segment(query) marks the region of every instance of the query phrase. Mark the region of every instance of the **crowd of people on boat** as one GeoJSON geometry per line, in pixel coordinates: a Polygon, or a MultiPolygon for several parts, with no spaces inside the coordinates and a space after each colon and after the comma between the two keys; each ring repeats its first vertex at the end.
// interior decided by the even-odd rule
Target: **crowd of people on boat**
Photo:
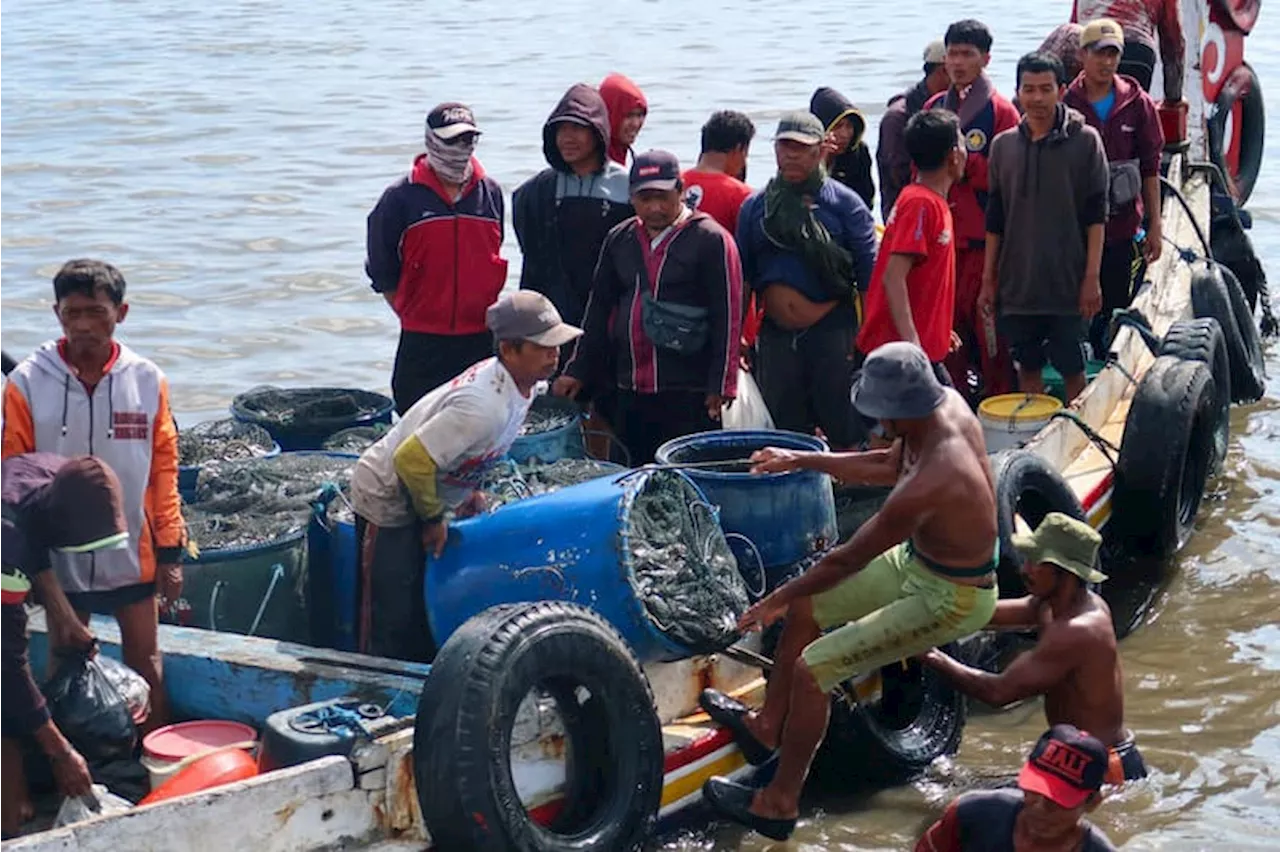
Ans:
{"type": "MultiPolygon", "coordinates": [[[[1020,775],[1021,794],[1000,792],[960,800],[920,841],[922,850],[994,848],[966,840],[997,827],[1040,848],[1110,848],[1081,818],[1098,800],[1100,785],[1146,774],[1123,720],[1122,679],[1109,610],[1095,593],[1098,535],[1086,524],[1058,515],[1018,542],[1029,597],[999,602],[993,569],[999,556],[991,473],[973,405],[984,394],[1042,391],[1046,363],[1063,375],[1069,399],[1084,389],[1087,351],[1105,354],[1110,311],[1124,307],[1163,243],[1158,175],[1164,135],[1148,88],[1158,46],[1167,100],[1181,97],[1181,35],[1174,2],[1112,4],[1137,17],[1105,19],[1080,0],[1077,17],[1017,62],[1016,100],[1004,99],[987,73],[994,36],[979,20],[958,20],[923,50],[921,81],[889,101],[873,158],[864,114],[833,87],[817,88],[806,108],[782,114],[772,135],[777,174],[755,192],[744,181],[755,125],[743,112],[716,111],[702,128],[699,160],[686,170],[673,153],[634,147],[650,113],[643,91],[621,74],[569,87],[542,127],[545,168],[513,191],[511,216],[522,257],[518,291],[505,294],[504,192],[475,156],[483,127],[466,104],[443,102],[426,116],[425,147],[407,175],[387,188],[368,217],[367,274],[402,328],[391,381],[399,422],[356,462],[351,491],[359,522],[365,583],[362,650],[410,660],[433,655],[421,592],[427,556],[447,546],[449,519],[484,510],[478,477],[512,446],[539,386],[580,403],[643,465],[667,439],[718,427],[745,380],[755,383],[777,428],[823,434],[837,453],[760,452],[755,470],[820,469],[845,482],[895,486],[885,506],[842,547],[750,608],[739,625],[745,631],[785,620],[764,707],[753,711],[720,694],[703,694],[708,714],[733,730],[749,761],[779,760],[772,782],[760,791],[714,778],[705,795],[723,813],[774,838],[791,834],[808,765],[825,731],[829,689],[854,673],[914,655],[964,692],[994,705],[1043,694],[1050,728],[1020,775]],[[933,648],[988,626],[1039,629],[1038,646],[999,675],[978,671],[933,648]],[[879,238],[872,211],[878,190],[884,227],[879,238]]],[[[110,613],[119,622],[124,658],[152,686],[151,728],[169,720],[156,634],[159,609],[181,595],[184,531],[177,488],[177,435],[162,371],[113,337],[128,312],[122,273],[102,260],[71,260],[54,275],[55,312],[64,333],[15,366],[4,389],[4,833],[28,817],[20,742],[38,743],[65,794],[87,790],[88,769],[50,720],[26,661],[26,592],[37,591],[53,648],[90,648],[89,614],[110,613]]]]}

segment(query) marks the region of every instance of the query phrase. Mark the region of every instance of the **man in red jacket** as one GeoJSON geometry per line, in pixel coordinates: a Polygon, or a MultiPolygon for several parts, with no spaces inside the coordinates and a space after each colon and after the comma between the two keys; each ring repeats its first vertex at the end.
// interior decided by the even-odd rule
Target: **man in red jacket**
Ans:
{"type": "Polygon", "coordinates": [[[1156,105],[1136,79],[1117,72],[1125,43],[1122,27],[1110,18],[1089,22],[1082,32],[1080,58],[1084,71],[1068,86],[1064,99],[1067,106],[1078,110],[1102,138],[1109,165],[1109,209],[1100,275],[1103,308],[1090,325],[1090,341],[1096,357],[1102,357],[1112,311],[1128,307],[1135,281],[1141,281],[1146,264],[1155,262],[1162,253],[1162,210],[1159,177],[1164,140],[1156,105]],[[1138,244],[1145,212],[1148,221],[1145,238],[1138,244]]]}
{"type": "Polygon", "coordinates": [[[504,204],[500,185],[486,174],[473,154],[480,134],[471,109],[461,103],[438,104],[426,117],[425,153],[416,156],[410,173],[387,188],[368,217],[366,270],[374,291],[381,294],[398,316],[402,328],[391,383],[398,412],[403,415],[421,396],[492,354],[492,338],[485,325],[485,313],[506,282],[507,262],[499,255],[504,231],[504,204]]]}
{"type": "Polygon", "coordinates": [[[945,33],[946,56],[945,63],[952,86],[927,101],[925,109],[944,108],[958,114],[967,149],[967,161],[964,176],[952,186],[949,194],[954,220],[956,259],[955,328],[964,346],[946,360],[954,385],[964,393],[968,387],[968,372],[976,345],[985,395],[1005,393],[1011,389],[1011,364],[1006,347],[997,338],[994,328],[981,320],[976,308],[981,283],[985,241],[985,213],[988,190],[988,158],[991,141],[1002,131],[1018,126],[1019,114],[1010,102],[998,94],[985,69],[990,62],[991,33],[984,23],[974,20],[963,20],[952,24],[945,33]]]}

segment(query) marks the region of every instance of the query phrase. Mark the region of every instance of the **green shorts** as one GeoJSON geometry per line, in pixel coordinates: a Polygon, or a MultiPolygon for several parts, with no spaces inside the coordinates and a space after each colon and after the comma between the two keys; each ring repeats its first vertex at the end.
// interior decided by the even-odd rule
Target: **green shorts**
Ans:
{"type": "Polygon", "coordinates": [[[994,572],[990,589],[956,584],[932,573],[904,542],[876,558],[861,571],[830,590],[813,596],[813,615],[824,635],[804,648],[802,657],[824,691],[829,691],[848,678],[902,660],[985,628],[993,615],[998,596],[994,572]]]}

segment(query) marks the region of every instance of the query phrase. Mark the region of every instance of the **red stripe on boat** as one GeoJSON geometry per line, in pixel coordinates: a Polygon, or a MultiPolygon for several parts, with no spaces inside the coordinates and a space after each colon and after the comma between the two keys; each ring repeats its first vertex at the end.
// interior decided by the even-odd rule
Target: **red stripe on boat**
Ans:
{"type": "Polygon", "coordinates": [[[562,797],[556,799],[534,808],[528,811],[529,818],[537,824],[544,826],[548,826],[558,817],[565,807],[565,803],[562,797]]]}
{"type": "Polygon", "coordinates": [[[726,728],[719,728],[701,736],[685,747],[666,756],[664,763],[664,773],[670,773],[704,757],[732,742],[732,733],[726,728]]]}
{"type": "Polygon", "coordinates": [[[1082,508],[1087,512],[1096,507],[1105,493],[1113,486],[1114,474],[1109,472],[1085,497],[1082,502],[1082,508]]]}

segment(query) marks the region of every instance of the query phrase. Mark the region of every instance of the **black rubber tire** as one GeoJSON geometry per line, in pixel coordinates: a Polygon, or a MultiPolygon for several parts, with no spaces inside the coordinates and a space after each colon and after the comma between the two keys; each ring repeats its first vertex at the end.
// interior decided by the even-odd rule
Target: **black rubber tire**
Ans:
{"type": "Polygon", "coordinates": [[[1214,318],[1174,322],[1162,342],[1160,354],[1209,364],[1215,387],[1215,404],[1219,418],[1214,435],[1214,450],[1211,474],[1221,470],[1227,451],[1230,432],[1230,412],[1231,398],[1229,358],[1223,333],[1220,325],[1214,318]]]}
{"type": "Polygon", "coordinates": [[[562,601],[496,606],[468,620],[447,641],[435,659],[420,699],[414,739],[414,766],[420,807],[436,849],[494,852],[579,852],[636,848],[655,824],[663,787],[664,746],[651,690],[640,666],[624,640],[602,617],[584,607],[562,601]],[[555,697],[566,735],[566,807],[549,829],[532,823],[514,787],[509,760],[511,728],[521,701],[537,686],[555,697]],[[580,697],[583,686],[591,694],[585,701],[580,697]]]}
{"type": "Polygon", "coordinates": [[[1258,325],[1246,294],[1238,277],[1229,267],[1219,264],[1230,302],[1232,312],[1237,324],[1247,361],[1247,367],[1256,385],[1257,395],[1243,401],[1255,401],[1265,394],[1266,376],[1265,356],[1263,352],[1258,325]]]}
{"type": "Polygon", "coordinates": [[[1207,122],[1209,152],[1211,161],[1228,174],[1236,203],[1241,206],[1247,202],[1255,186],[1263,160],[1265,141],[1265,106],[1258,76],[1247,63],[1242,63],[1229,77],[1216,99],[1212,116],[1207,122]],[[1224,154],[1226,121],[1237,101],[1244,99],[1238,138],[1240,149],[1238,157],[1239,169],[1235,175],[1229,174],[1224,154]]]}
{"type": "Polygon", "coordinates": [[[1264,378],[1261,352],[1256,330],[1238,281],[1230,271],[1218,265],[1197,266],[1192,274],[1191,295],[1193,308],[1196,318],[1211,318],[1217,320],[1222,330],[1229,357],[1231,394],[1233,402],[1252,402],[1260,398],[1264,391],[1264,378]],[[1243,329],[1237,318],[1236,306],[1237,298],[1232,297],[1232,286],[1248,317],[1243,329]]]}
{"type": "Polygon", "coordinates": [[[1057,511],[1079,520],[1087,520],[1079,500],[1059,472],[1040,456],[1029,450],[1017,449],[1000,456],[995,464],[996,500],[1000,550],[998,569],[1000,598],[1022,597],[1027,593],[1020,573],[1021,559],[1012,542],[1015,526],[1015,517],[1019,515],[1034,530],[1048,513],[1057,511]]]}
{"type": "MultiPolygon", "coordinates": [[[[967,700],[935,672],[913,660],[882,667],[883,696],[895,698],[887,708],[885,700],[869,706],[857,703],[838,693],[832,697],[831,717],[826,736],[814,761],[812,775],[821,782],[833,786],[885,785],[901,783],[921,773],[935,760],[958,751],[967,717],[967,700]]],[[[954,642],[941,649],[954,655],[958,652],[954,642]]]]}
{"type": "Polygon", "coordinates": [[[1164,560],[1177,551],[1190,536],[1211,466],[1214,436],[1220,414],[1215,401],[1216,391],[1209,365],[1165,355],[1157,358],[1140,382],[1128,411],[1115,478],[1112,520],[1120,534],[1118,540],[1130,555],[1164,560]]]}

